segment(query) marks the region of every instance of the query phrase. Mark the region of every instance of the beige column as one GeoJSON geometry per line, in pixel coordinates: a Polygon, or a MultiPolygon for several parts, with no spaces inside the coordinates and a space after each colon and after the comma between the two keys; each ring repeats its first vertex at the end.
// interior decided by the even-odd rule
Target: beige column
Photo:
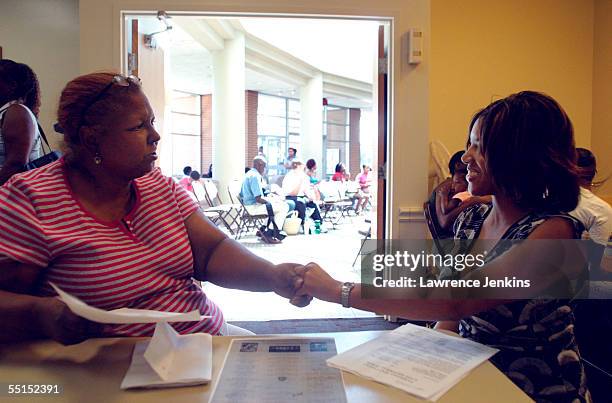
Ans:
{"type": "Polygon", "coordinates": [[[323,128],[322,122],[323,116],[323,108],[322,104],[323,92],[323,86],[322,75],[318,73],[300,88],[300,104],[301,108],[300,112],[301,132],[300,138],[301,142],[301,148],[298,152],[298,158],[305,162],[311,158],[315,159],[318,167],[318,176],[321,177],[323,164],[322,161],[323,156],[322,153],[323,146],[322,142],[323,128]]]}
{"type": "Polygon", "coordinates": [[[213,166],[213,178],[218,181],[218,187],[221,200],[225,202],[229,202],[227,187],[232,180],[242,178],[244,174],[245,148],[245,40],[243,33],[237,33],[235,38],[225,41],[223,50],[212,51],[213,79],[212,108],[213,166]]]}

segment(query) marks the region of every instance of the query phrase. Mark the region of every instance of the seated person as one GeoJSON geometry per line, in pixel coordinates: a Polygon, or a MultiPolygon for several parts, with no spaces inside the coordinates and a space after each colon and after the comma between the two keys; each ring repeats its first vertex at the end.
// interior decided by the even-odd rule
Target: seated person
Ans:
{"type": "Polygon", "coordinates": [[[315,203],[319,204],[322,200],[322,196],[319,190],[318,185],[321,181],[316,177],[316,173],[317,167],[315,159],[309,159],[306,164],[306,173],[309,179],[309,194],[312,194],[312,199],[315,203]]]}
{"type": "Polygon", "coordinates": [[[593,186],[597,186],[599,184],[593,184],[593,180],[597,172],[596,165],[596,160],[591,151],[583,148],[577,148],[577,164],[580,169],[580,180],[581,192],[578,206],[569,214],[580,220],[584,225],[590,239],[594,242],[601,245],[605,248],[612,233],[612,207],[606,202],[592,193],[593,186]]]}
{"type": "Polygon", "coordinates": [[[331,180],[334,181],[344,182],[346,179],[346,170],[343,164],[344,163],[338,163],[335,167],[335,173],[332,175],[331,180]]]}
{"type": "Polygon", "coordinates": [[[371,178],[368,176],[371,171],[370,167],[366,165],[362,165],[362,171],[356,178],[356,180],[359,185],[359,191],[357,194],[357,204],[355,210],[357,215],[364,210],[370,198],[371,194],[370,190],[371,184],[371,178]]]}
{"type": "Polygon", "coordinates": [[[201,175],[198,171],[194,170],[191,170],[188,176],[182,179],[179,183],[186,190],[191,193],[194,193],[193,184],[193,182],[199,181],[201,179],[201,175]]]}
{"type": "MultiPolygon", "coordinates": [[[[483,265],[472,270],[455,270],[458,278],[477,280],[518,278],[530,279],[532,289],[524,294],[514,287],[513,291],[484,288],[472,298],[461,298],[475,289],[453,288],[453,294],[458,298],[449,298],[449,290],[438,287],[425,290],[410,287],[383,290],[389,297],[373,298],[360,284],[344,283],[335,280],[316,264],[308,264],[302,293],[345,306],[415,320],[432,320],[455,321],[454,329],[462,337],[500,349],[489,360],[533,400],[540,402],[591,402],[583,364],[574,333],[580,327],[573,315],[573,305],[566,299],[533,299],[561,283],[567,284],[568,274],[573,278],[582,272],[583,256],[578,248],[569,248],[558,254],[558,243],[520,242],[524,240],[578,239],[582,225],[563,212],[574,210],[579,198],[578,178],[573,167],[575,158],[573,131],[569,118],[553,98],[531,91],[525,91],[495,102],[476,114],[470,124],[470,134],[466,151],[462,158],[468,165],[469,191],[476,195],[492,195],[492,204],[478,204],[464,211],[457,221],[457,253],[486,253],[482,248],[485,239],[487,245],[496,244],[495,248],[489,249],[483,265]],[[566,272],[549,268],[564,265],[567,259],[577,259],[566,272]],[[499,240],[517,240],[508,248],[498,245],[499,240]]],[[[609,401],[610,388],[600,401],[609,401]]],[[[608,337],[605,351],[610,351],[610,341],[608,337]]]]}
{"type": "MultiPolygon", "coordinates": [[[[13,176],[0,190],[0,343],[48,337],[65,344],[77,343],[91,337],[116,336],[152,336],[156,324],[119,324],[103,326],[75,315],[54,293],[49,281],[94,307],[109,310],[125,307],[186,313],[195,309],[209,317],[197,322],[170,323],[181,334],[203,332],[216,335],[245,334],[245,330],[227,324],[220,309],[203,291],[193,278],[226,287],[261,292],[273,291],[287,298],[293,298],[302,281],[303,266],[294,263],[274,264],[255,255],[223,233],[204,216],[182,187],[163,175],[155,165],[160,137],[154,126],[154,113],[136,78],[107,73],[95,73],[78,77],[66,85],[59,100],[58,119],[67,146],[65,157],[35,170],[13,176]]],[[[310,300],[295,298],[293,304],[304,305],[310,300]]]]}
{"type": "Polygon", "coordinates": [[[192,185],[191,187],[190,173],[192,172],[192,168],[190,166],[186,166],[183,168],[183,172],[184,176],[177,182],[187,190],[193,192],[192,185]]]}
{"type": "MultiPolygon", "coordinates": [[[[266,165],[266,161],[260,156],[256,156],[253,160],[253,166],[245,175],[240,192],[240,196],[246,208],[250,214],[254,215],[267,214],[266,203],[270,203],[274,213],[274,221],[278,228],[282,229],[286,217],[289,210],[289,205],[281,198],[271,196],[264,196],[264,184],[262,175],[265,171],[266,165]]],[[[265,241],[271,243],[278,243],[279,239],[266,239],[265,234],[261,234],[265,241]]]]}
{"type": "Polygon", "coordinates": [[[451,158],[449,162],[449,169],[451,173],[451,177],[440,184],[432,193],[430,200],[434,202],[437,223],[442,230],[440,234],[441,238],[452,238],[454,234],[452,233],[454,221],[462,211],[471,206],[478,203],[486,203],[490,201],[490,197],[474,197],[467,191],[468,185],[466,177],[467,173],[467,165],[460,160],[464,151],[457,151],[451,158]]]}
{"type": "Polygon", "coordinates": [[[282,188],[287,200],[292,200],[295,204],[295,208],[298,212],[298,216],[302,221],[303,226],[306,216],[306,208],[314,209],[310,217],[314,220],[322,220],[318,205],[313,201],[315,197],[311,190],[308,177],[304,171],[304,165],[300,160],[294,159],[292,163],[292,169],[284,176],[282,184],[282,188]]]}
{"type": "MultiPolygon", "coordinates": [[[[577,148],[577,164],[579,168],[580,195],[577,207],[568,214],[579,220],[586,227],[582,237],[588,236],[593,243],[590,253],[590,281],[610,281],[612,275],[601,268],[602,258],[612,230],[612,209],[609,204],[592,193],[592,188],[602,183],[592,183],[597,172],[596,165],[596,158],[589,149],[577,148]]],[[[607,373],[612,373],[612,350],[609,343],[612,338],[612,299],[591,299],[579,300],[576,309],[577,330],[576,334],[583,357],[591,363],[607,373]]],[[[588,381],[595,401],[607,399],[612,384],[612,380],[601,371],[590,365],[586,367],[588,381]]]]}
{"type": "Polygon", "coordinates": [[[310,183],[313,185],[315,185],[321,181],[316,177],[316,172],[317,168],[316,161],[313,159],[309,159],[306,164],[306,174],[308,175],[310,183]]]}

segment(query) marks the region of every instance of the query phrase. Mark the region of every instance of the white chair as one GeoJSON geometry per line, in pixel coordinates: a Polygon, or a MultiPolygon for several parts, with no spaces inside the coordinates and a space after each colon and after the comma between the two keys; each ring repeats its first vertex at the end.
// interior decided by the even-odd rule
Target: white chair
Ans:
{"type": "Polygon", "coordinates": [[[226,218],[226,211],[218,208],[211,205],[208,199],[205,188],[201,181],[193,181],[192,184],[193,189],[193,193],[199,205],[201,210],[205,216],[209,218],[213,223],[217,224],[220,222],[226,227],[231,234],[234,234],[230,224],[226,218]]]}

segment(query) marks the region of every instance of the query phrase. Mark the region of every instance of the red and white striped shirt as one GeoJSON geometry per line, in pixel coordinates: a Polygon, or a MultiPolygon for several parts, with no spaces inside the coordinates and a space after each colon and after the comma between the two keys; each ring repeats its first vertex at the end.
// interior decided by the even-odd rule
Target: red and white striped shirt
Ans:
{"type": "MultiPolygon", "coordinates": [[[[173,323],[174,328],[181,333],[205,332],[217,335],[223,323],[223,313],[192,280],[194,261],[184,222],[198,207],[182,188],[169,178],[163,176],[158,169],[133,181],[136,195],[135,207],[119,222],[103,222],[87,212],[74,196],[67,181],[64,158],[41,168],[13,176],[0,190],[0,262],[16,261],[41,267],[43,281],[36,293],[41,296],[50,296],[55,294],[48,284],[48,280],[93,306],[108,310],[124,307],[176,312],[188,312],[198,308],[203,316],[211,314],[212,318],[198,322],[173,323]]],[[[113,325],[111,335],[128,336],[152,336],[154,324],[113,325]]]]}

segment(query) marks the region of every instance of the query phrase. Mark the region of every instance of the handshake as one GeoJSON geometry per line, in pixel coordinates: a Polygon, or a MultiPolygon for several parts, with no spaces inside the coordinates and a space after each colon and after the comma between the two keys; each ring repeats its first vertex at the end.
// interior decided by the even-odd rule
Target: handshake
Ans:
{"type": "Polygon", "coordinates": [[[277,265],[277,282],[274,290],[277,294],[289,299],[291,304],[300,307],[305,307],[315,298],[335,303],[341,303],[341,298],[342,282],[335,280],[317,264],[312,262],[305,265],[300,265],[292,263],[285,263],[277,265]]]}

